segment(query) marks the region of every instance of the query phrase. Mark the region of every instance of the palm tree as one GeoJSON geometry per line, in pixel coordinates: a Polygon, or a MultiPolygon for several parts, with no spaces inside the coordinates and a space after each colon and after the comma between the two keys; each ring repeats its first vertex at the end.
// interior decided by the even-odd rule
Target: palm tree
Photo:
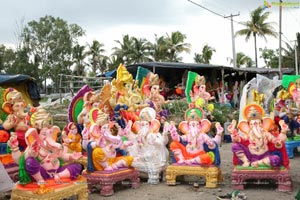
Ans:
{"type": "Polygon", "coordinates": [[[215,49],[211,47],[206,44],[203,48],[202,50],[202,54],[199,54],[195,53],[194,60],[197,63],[202,63],[209,64],[213,54],[213,52],[217,51],[215,49]]]}
{"type": "Polygon", "coordinates": [[[87,55],[84,51],[85,50],[85,46],[82,46],[78,44],[73,47],[73,58],[75,65],[75,72],[74,70],[75,75],[80,76],[84,76],[85,70],[85,64],[84,59],[85,59],[87,55]]]}
{"type": "MultiPolygon", "coordinates": [[[[251,67],[253,63],[252,59],[248,56],[247,56],[243,53],[242,52],[238,52],[236,55],[236,64],[238,65],[236,65],[238,68],[242,66],[251,67]]],[[[228,58],[228,59],[230,62],[230,64],[233,64],[233,60],[232,58],[228,58]]]]}
{"type": "Polygon", "coordinates": [[[270,13],[271,12],[264,12],[264,10],[262,7],[258,7],[258,8],[251,12],[250,15],[250,21],[240,23],[246,27],[236,32],[236,35],[242,36],[246,36],[246,41],[248,41],[252,34],[254,38],[255,52],[255,62],[257,68],[257,46],[256,37],[258,36],[263,38],[267,41],[265,36],[268,35],[272,36],[277,37],[277,32],[276,34],[275,30],[272,25],[275,23],[271,22],[266,22],[267,19],[270,13]]]}
{"type": "Polygon", "coordinates": [[[167,44],[166,37],[164,36],[157,37],[156,33],[155,35],[155,43],[152,44],[151,51],[152,60],[154,61],[158,61],[160,62],[169,60],[167,58],[167,44]]]}
{"type": "MultiPolygon", "coordinates": [[[[287,43],[286,44],[286,48],[283,48],[283,66],[290,67],[294,68],[295,64],[295,47],[294,45],[292,46],[287,43]]],[[[297,58],[299,64],[300,58],[300,32],[296,33],[296,44],[297,58]]]]}
{"type": "Polygon", "coordinates": [[[169,61],[172,62],[176,61],[175,57],[176,58],[178,59],[178,53],[180,53],[185,52],[190,53],[191,49],[190,50],[191,46],[189,43],[185,43],[184,40],[186,39],[186,35],[185,35],[178,31],[174,32],[172,32],[171,35],[168,35],[167,33],[166,42],[166,46],[167,52],[169,56],[169,61]]]}
{"type": "Polygon", "coordinates": [[[143,62],[147,62],[151,60],[150,56],[151,52],[151,43],[145,39],[132,37],[132,42],[133,40],[132,47],[129,54],[127,56],[128,62],[129,60],[131,64],[143,62]]]}
{"type": "Polygon", "coordinates": [[[121,58],[123,62],[130,62],[130,58],[128,58],[128,54],[129,56],[131,52],[134,45],[133,44],[133,38],[126,34],[125,36],[124,34],[122,41],[116,40],[114,41],[116,42],[121,46],[119,47],[113,47],[112,50],[115,51],[111,54],[117,56],[118,60],[121,58]]]}
{"type": "Polygon", "coordinates": [[[101,69],[100,70],[102,74],[103,72],[106,67],[107,66],[103,66],[100,64],[102,59],[103,59],[104,55],[102,55],[105,51],[105,49],[103,49],[104,45],[105,44],[98,42],[100,41],[94,40],[93,40],[91,45],[88,45],[89,49],[87,53],[88,55],[92,55],[91,56],[90,62],[92,66],[92,72],[94,72],[96,74],[97,69],[101,69]]]}

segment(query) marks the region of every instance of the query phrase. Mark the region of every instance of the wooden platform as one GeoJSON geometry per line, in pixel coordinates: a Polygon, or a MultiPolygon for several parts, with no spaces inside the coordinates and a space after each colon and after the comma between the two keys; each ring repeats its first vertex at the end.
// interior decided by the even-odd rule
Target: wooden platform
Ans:
{"type": "Polygon", "coordinates": [[[19,184],[17,184],[15,189],[12,190],[11,195],[11,200],[59,200],[68,198],[76,195],[78,200],[87,200],[88,196],[87,183],[85,178],[81,177],[80,179],[72,181],[67,181],[70,179],[62,179],[62,183],[61,184],[57,184],[51,183],[45,187],[49,188],[51,188],[54,190],[50,192],[43,194],[36,194],[37,189],[37,185],[35,184],[30,184],[23,186],[19,184]]]}
{"type": "Polygon", "coordinates": [[[166,170],[166,180],[168,185],[176,185],[176,177],[182,175],[204,176],[206,180],[206,187],[209,188],[217,188],[219,183],[223,181],[222,173],[220,169],[220,168],[217,167],[212,165],[212,166],[189,165],[181,164],[173,164],[169,166],[168,166],[166,170]]]}
{"type": "Polygon", "coordinates": [[[139,171],[137,169],[133,168],[121,168],[121,169],[109,171],[103,171],[87,172],[85,169],[82,174],[87,180],[88,184],[88,188],[90,192],[92,191],[92,187],[95,185],[99,184],[100,186],[100,195],[105,196],[110,196],[114,194],[114,190],[113,188],[114,184],[120,181],[129,180],[131,181],[131,187],[134,188],[138,188],[140,185],[139,171]]]}
{"type": "Polygon", "coordinates": [[[277,185],[278,185],[278,190],[284,192],[292,191],[292,184],[290,175],[288,170],[284,168],[285,169],[261,169],[263,170],[258,169],[254,170],[242,169],[236,169],[236,167],[235,167],[232,173],[232,188],[238,190],[244,190],[244,187],[246,183],[247,185],[247,180],[253,179],[257,180],[268,179],[275,180],[277,185]]]}

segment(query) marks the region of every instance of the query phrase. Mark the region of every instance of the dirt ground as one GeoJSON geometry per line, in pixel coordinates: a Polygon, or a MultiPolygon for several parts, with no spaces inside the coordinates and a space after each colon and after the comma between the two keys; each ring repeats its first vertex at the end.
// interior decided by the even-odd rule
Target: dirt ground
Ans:
{"type": "MultiPolygon", "coordinates": [[[[142,177],[140,187],[136,189],[131,189],[129,185],[123,185],[119,183],[114,186],[114,195],[107,197],[103,197],[99,195],[99,190],[97,189],[89,195],[89,200],[105,199],[106,200],[130,200],[134,199],[153,200],[157,200],[161,199],[166,200],[170,199],[175,200],[197,200],[201,199],[206,200],[216,200],[218,196],[225,195],[234,191],[231,187],[231,173],[233,168],[232,161],[231,143],[223,143],[220,149],[221,157],[222,161],[221,166],[222,173],[224,177],[224,182],[218,186],[220,188],[212,189],[205,188],[205,179],[197,177],[186,176],[177,178],[178,185],[174,186],[168,186],[164,181],[156,185],[151,185],[147,183],[146,177],[142,177]],[[200,183],[198,188],[194,187],[194,182],[200,183]]],[[[300,189],[300,157],[298,153],[295,153],[295,157],[290,160],[290,173],[292,180],[293,188],[292,192],[280,192],[276,190],[276,184],[269,182],[247,184],[244,190],[239,193],[244,193],[249,200],[272,200],[279,199],[290,200],[295,199],[298,189],[300,189]]]]}

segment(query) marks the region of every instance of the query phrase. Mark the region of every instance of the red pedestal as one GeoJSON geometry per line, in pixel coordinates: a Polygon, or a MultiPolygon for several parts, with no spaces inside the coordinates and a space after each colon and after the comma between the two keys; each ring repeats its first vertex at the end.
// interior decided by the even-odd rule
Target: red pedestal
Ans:
{"type": "Polygon", "coordinates": [[[105,196],[110,196],[114,194],[113,185],[117,182],[126,180],[126,179],[131,181],[131,187],[133,188],[137,188],[140,186],[139,171],[134,168],[121,168],[121,169],[110,171],[99,171],[91,172],[83,171],[82,175],[87,179],[88,184],[88,188],[90,192],[92,191],[92,187],[97,184],[101,185],[100,186],[100,195],[105,196]]]}
{"type": "Polygon", "coordinates": [[[280,169],[260,170],[237,170],[235,167],[232,173],[232,187],[235,189],[239,190],[243,190],[246,183],[246,180],[253,179],[260,180],[264,179],[268,179],[275,180],[278,186],[278,190],[284,192],[292,191],[292,185],[291,178],[289,172],[289,170],[284,169],[280,169]]]}

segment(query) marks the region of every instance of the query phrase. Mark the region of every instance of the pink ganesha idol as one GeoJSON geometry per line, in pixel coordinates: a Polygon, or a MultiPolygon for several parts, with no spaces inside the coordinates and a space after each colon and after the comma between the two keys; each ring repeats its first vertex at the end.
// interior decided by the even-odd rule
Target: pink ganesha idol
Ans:
{"type": "Polygon", "coordinates": [[[25,140],[25,133],[28,129],[28,125],[26,123],[26,117],[27,113],[25,112],[26,104],[20,92],[13,88],[7,88],[4,93],[3,96],[4,104],[3,102],[2,108],[8,115],[6,119],[4,120],[3,125],[4,129],[6,130],[15,132],[18,140],[19,147],[20,147],[23,152],[27,146],[25,140]]]}
{"type": "Polygon", "coordinates": [[[288,127],[282,119],[280,122],[281,130],[280,134],[274,135],[270,132],[271,127],[273,126],[274,122],[270,117],[264,117],[264,111],[262,107],[257,104],[253,103],[246,106],[243,111],[244,118],[246,119],[239,122],[238,127],[241,132],[240,134],[236,128],[235,130],[236,123],[235,119],[232,123],[228,128],[228,130],[231,134],[232,139],[233,143],[232,147],[232,151],[234,154],[234,165],[241,165],[244,167],[252,166],[253,167],[265,166],[276,167],[284,166],[288,168],[289,162],[287,155],[285,146],[286,134],[288,127]]]}
{"type": "Polygon", "coordinates": [[[34,193],[41,194],[50,192],[54,190],[52,187],[48,187],[48,181],[54,180],[54,182],[59,183],[64,179],[75,180],[80,175],[83,168],[81,164],[75,163],[67,164],[63,165],[62,161],[71,161],[79,159],[82,155],[78,152],[71,153],[67,153],[68,149],[56,141],[57,139],[57,135],[60,131],[59,127],[52,125],[52,116],[44,108],[37,108],[36,110],[32,110],[30,121],[32,128],[29,128],[25,134],[25,139],[27,146],[26,150],[24,152],[20,152],[18,146],[18,141],[15,134],[12,135],[8,143],[12,150],[12,156],[15,162],[19,164],[20,168],[19,174],[20,184],[25,185],[29,183],[35,184],[37,189],[34,193]]]}
{"type": "Polygon", "coordinates": [[[217,134],[213,139],[207,134],[211,127],[211,122],[204,118],[204,111],[199,108],[193,108],[186,111],[185,116],[185,121],[182,121],[179,125],[179,129],[184,135],[179,135],[174,124],[167,125],[166,129],[170,131],[173,141],[170,145],[170,148],[174,154],[175,159],[177,164],[183,164],[192,165],[190,164],[213,165],[220,166],[220,157],[218,149],[221,140],[223,129],[220,124],[221,123],[216,123],[217,134]]]}

